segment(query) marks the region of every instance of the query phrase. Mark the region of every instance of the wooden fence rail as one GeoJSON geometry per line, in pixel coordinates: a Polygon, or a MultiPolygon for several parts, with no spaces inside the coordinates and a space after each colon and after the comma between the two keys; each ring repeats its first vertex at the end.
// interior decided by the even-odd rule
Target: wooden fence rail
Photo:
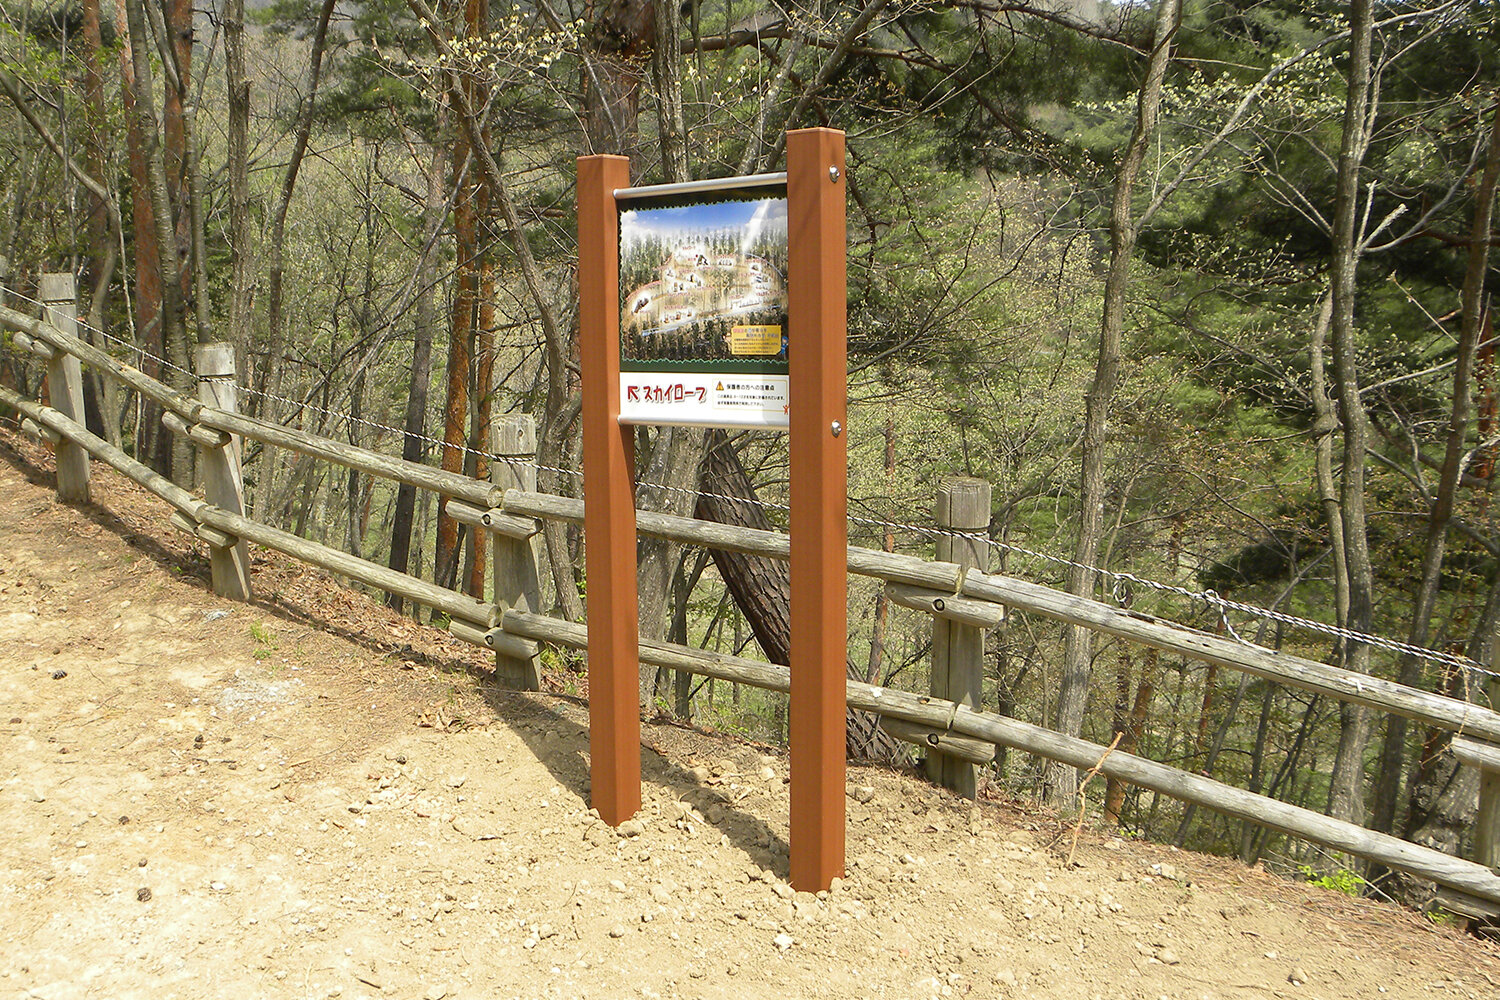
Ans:
{"type": "MultiPolygon", "coordinates": [[[[1049,730],[1008,717],[977,711],[953,702],[850,680],[847,684],[848,706],[909,722],[932,732],[950,733],[1017,749],[1082,768],[1097,768],[1103,774],[1348,853],[1364,857],[1472,895],[1480,912],[1500,914],[1500,875],[1485,866],[1172,767],[1049,730]]],[[[663,642],[641,641],[641,662],[781,692],[789,691],[790,677],[787,668],[742,658],[663,642]]],[[[502,622],[507,631],[541,641],[583,649],[587,647],[587,627],[540,615],[506,612],[502,622]]]]}
{"type": "MultiPolygon", "coordinates": [[[[1006,576],[962,571],[959,565],[849,546],[848,571],[893,582],[892,599],[936,613],[945,612],[983,621],[982,606],[998,617],[1006,606],[1111,634],[1157,649],[1244,672],[1339,700],[1406,716],[1431,726],[1500,743],[1500,713],[1479,705],[1283,653],[1251,646],[1006,576]],[[916,587],[927,601],[910,600],[916,587]],[[941,612],[933,603],[943,599],[941,612]]],[[[789,558],[785,534],[700,521],[690,518],[639,511],[637,528],[640,532],[688,544],[733,550],[775,559],[789,558]]],[[[509,512],[582,523],[583,500],[508,490],[502,499],[502,509],[509,512]]]]}
{"type": "MultiPolygon", "coordinates": [[[[535,492],[535,478],[523,472],[533,440],[524,426],[508,427],[497,436],[495,451],[510,460],[489,484],[236,413],[222,387],[194,401],[50,324],[0,306],[0,325],[13,330],[16,349],[80,360],[164,406],[166,426],[197,441],[211,463],[222,463],[214,504],[199,499],[87,430],[77,417],[0,388],[0,405],[19,412],[24,430],[104,462],[174,507],[172,523],[225,554],[246,540],[448,614],[453,635],[495,652],[504,677],[518,686],[536,689],[538,642],[586,649],[586,627],[538,614],[536,519],[583,522],[584,501],[535,492]],[[233,504],[240,436],[448,496],[463,521],[515,543],[497,549],[495,603],[486,603],[247,518],[233,504]]],[[[1086,627],[1155,648],[1348,702],[1392,712],[1466,737],[1461,757],[1473,766],[1492,766],[1500,755],[1500,714],[1482,706],[1236,642],[1002,575],[985,573],[971,552],[958,561],[932,560],[850,546],[848,571],[883,580],[893,601],[973,631],[998,624],[1007,607],[1086,627]]],[[[1188,772],[975,708],[972,695],[915,694],[849,681],[848,704],[891,720],[891,731],[968,770],[986,758],[985,746],[1006,746],[1079,767],[1096,767],[1105,775],[1370,860],[1448,887],[1447,905],[1474,915],[1500,916],[1500,875],[1489,868],[1188,772]]],[[[780,559],[790,557],[787,535],[638,510],[638,531],[674,541],[780,559]]],[[[675,644],[642,641],[641,662],[777,691],[788,691],[787,668],[675,644]]],[[[949,671],[972,670],[983,649],[972,633],[961,633],[949,671]]],[[[1476,853],[1493,864],[1500,832],[1490,819],[1476,853]]],[[[1486,779],[1482,816],[1496,816],[1500,782],[1486,779]]],[[[939,773],[964,791],[963,772],[944,764],[939,773]]],[[[199,359],[223,379],[224,357],[199,359]]],[[[215,590],[232,587],[215,573],[215,590]]]]}

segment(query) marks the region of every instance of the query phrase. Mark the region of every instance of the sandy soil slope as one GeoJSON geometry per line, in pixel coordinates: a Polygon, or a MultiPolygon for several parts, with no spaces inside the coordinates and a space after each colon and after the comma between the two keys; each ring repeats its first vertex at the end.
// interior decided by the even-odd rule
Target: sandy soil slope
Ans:
{"type": "Polygon", "coordinates": [[[0,447],[0,997],[218,998],[861,997],[1206,998],[1500,997],[1500,950],[1394,908],[1292,883],[1227,861],[1084,833],[1074,866],[1064,864],[1073,825],[1021,804],[955,801],[905,774],[852,768],[849,783],[849,877],[824,897],[793,893],[786,883],[786,758],[773,752],[673,726],[647,726],[645,810],[621,835],[588,815],[586,709],[564,696],[507,694],[488,684],[480,655],[314,573],[258,553],[255,606],[220,601],[207,590],[205,552],[167,527],[165,507],[96,465],[95,507],[69,508],[54,501],[45,452],[3,432],[0,447]]]}

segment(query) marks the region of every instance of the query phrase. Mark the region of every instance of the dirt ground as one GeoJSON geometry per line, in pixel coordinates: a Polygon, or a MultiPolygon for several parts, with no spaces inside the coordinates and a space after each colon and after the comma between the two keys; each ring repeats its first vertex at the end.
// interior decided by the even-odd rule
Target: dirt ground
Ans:
{"type": "Polygon", "coordinates": [[[677,726],[646,726],[644,813],[622,836],[588,815],[586,707],[562,696],[503,693],[488,683],[479,654],[319,575],[257,552],[255,606],[220,601],[206,587],[206,551],[168,527],[166,507],[96,464],[93,507],[58,505],[45,451],[3,431],[0,435],[0,997],[70,998],[804,998],[1325,998],[1500,996],[1500,949],[1387,905],[1348,898],[1219,859],[1084,832],[1073,867],[1065,863],[1072,824],[1020,803],[966,804],[894,771],[851,768],[848,787],[848,877],[825,896],[794,894],[786,884],[786,757],[677,726]]]}

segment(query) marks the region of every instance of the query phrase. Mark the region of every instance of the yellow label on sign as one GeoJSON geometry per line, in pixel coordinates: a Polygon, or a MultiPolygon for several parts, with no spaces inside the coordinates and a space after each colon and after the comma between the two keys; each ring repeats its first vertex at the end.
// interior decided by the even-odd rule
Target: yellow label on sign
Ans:
{"type": "Polygon", "coordinates": [[[729,342],[731,354],[738,356],[757,356],[776,355],[780,353],[782,328],[780,325],[742,325],[732,327],[729,342]]]}

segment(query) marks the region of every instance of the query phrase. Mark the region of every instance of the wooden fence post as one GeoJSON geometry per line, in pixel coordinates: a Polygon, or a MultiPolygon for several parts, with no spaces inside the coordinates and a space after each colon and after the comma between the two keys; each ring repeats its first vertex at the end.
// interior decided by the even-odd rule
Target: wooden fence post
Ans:
{"type": "MultiPolygon", "coordinates": [[[[48,391],[51,407],[81,424],[85,423],[81,366],[78,358],[61,350],[53,350],[47,362],[48,391]]],[[[77,308],[75,279],[73,273],[45,273],[40,276],[39,295],[44,304],[44,321],[70,335],[77,336],[77,308]]],[[[86,502],[89,498],[90,466],[88,452],[65,438],[56,445],[57,491],[60,500],[86,502]]]]}
{"type": "MultiPolygon", "coordinates": [[[[1473,846],[1474,861],[1492,868],[1500,866],[1500,747],[1489,746],[1488,767],[1472,760],[1465,762],[1480,766],[1480,787],[1473,846]]],[[[1500,670],[1500,630],[1491,636],[1486,665],[1492,670],[1500,670]]],[[[1491,676],[1487,679],[1486,688],[1490,709],[1500,706],[1500,677],[1491,676]]],[[[1455,739],[1454,744],[1463,742],[1455,739]]]]}
{"type": "MultiPolygon", "coordinates": [[[[240,437],[230,434],[228,444],[216,447],[200,441],[199,454],[206,499],[210,504],[238,516],[245,515],[240,437]]],[[[229,413],[237,412],[238,392],[233,344],[218,342],[199,345],[195,352],[195,366],[198,378],[198,399],[207,405],[229,413]]],[[[243,538],[236,538],[232,546],[222,547],[210,543],[212,587],[217,595],[248,602],[252,594],[247,543],[243,538]]]]}
{"type": "MultiPolygon", "coordinates": [[[[506,610],[538,613],[541,609],[541,593],[538,569],[540,558],[538,534],[522,539],[491,532],[493,550],[494,602],[506,610]]],[[[495,419],[492,430],[491,482],[499,488],[536,492],[537,470],[535,464],[537,441],[535,418],[529,414],[508,414],[495,419]]],[[[539,653],[523,658],[497,651],[495,661],[496,673],[502,684],[519,690],[536,691],[542,689],[539,653]]]]}
{"type": "Polygon", "coordinates": [[[1451,749],[1462,765],[1474,767],[1478,771],[1480,781],[1471,860],[1491,868],[1500,867],[1500,747],[1456,737],[1451,741],[1451,749]]]}
{"type": "MultiPolygon", "coordinates": [[[[983,662],[985,629],[934,615],[930,685],[930,695],[979,711],[982,707],[983,662]]],[[[934,518],[938,528],[987,536],[991,509],[991,485],[976,478],[951,478],[942,480],[936,497],[934,518]]],[[[974,764],[932,748],[925,759],[928,778],[971,799],[977,795],[977,769],[974,764]]],[[[958,563],[966,573],[971,567],[987,573],[989,566],[989,546],[982,539],[965,539],[942,533],[936,543],[937,560],[958,563]]]]}

